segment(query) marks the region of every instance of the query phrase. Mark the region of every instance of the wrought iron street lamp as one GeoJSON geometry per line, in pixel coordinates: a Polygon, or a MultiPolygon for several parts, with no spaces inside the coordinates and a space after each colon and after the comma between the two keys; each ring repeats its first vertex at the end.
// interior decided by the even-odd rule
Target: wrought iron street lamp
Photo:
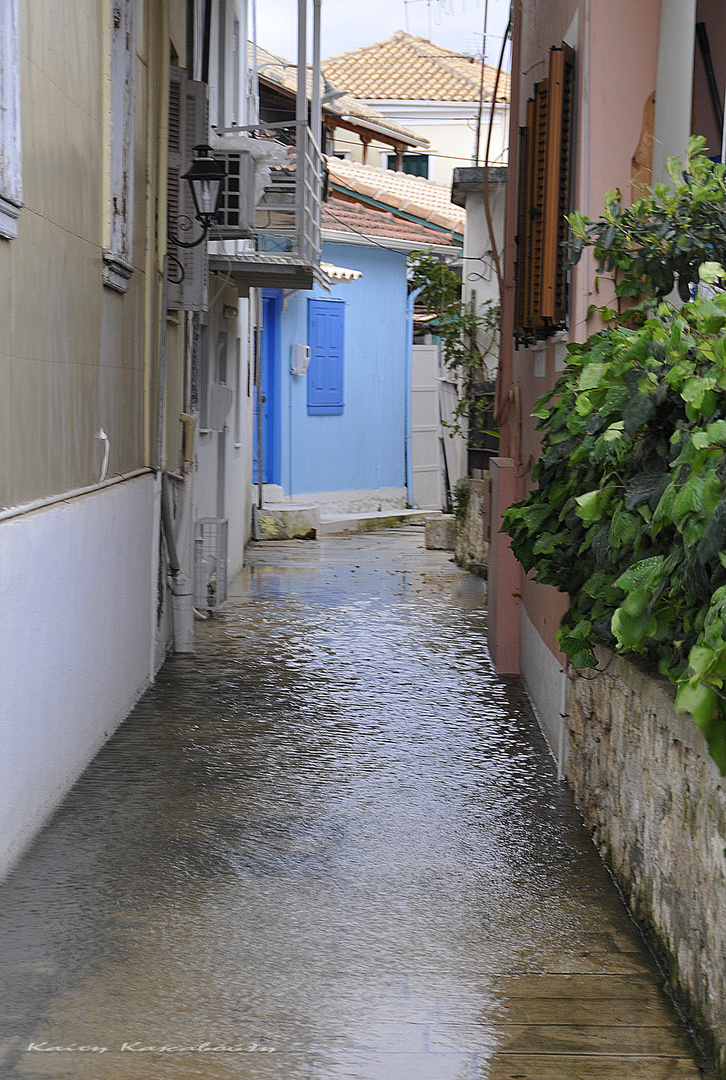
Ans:
{"type": "MultiPolygon", "coordinates": [[[[190,167],[182,176],[190,187],[195,210],[195,219],[201,226],[203,231],[199,237],[193,241],[185,241],[173,235],[170,227],[168,233],[169,241],[175,246],[183,248],[193,248],[202,243],[205,238],[217,215],[226,176],[226,171],[224,163],[212,157],[210,145],[201,144],[194,147],[196,156],[190,167]]],[[[187,226],[180,224],[179,228],[184,232],[191,227],[191,221],[187,226]]]]}

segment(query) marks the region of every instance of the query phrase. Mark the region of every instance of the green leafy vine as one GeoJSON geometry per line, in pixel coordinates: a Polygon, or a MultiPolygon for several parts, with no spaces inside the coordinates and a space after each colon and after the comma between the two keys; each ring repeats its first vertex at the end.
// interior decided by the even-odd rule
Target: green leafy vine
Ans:
{"type": "Polygon", "coordinates": [[[410,254],[408,261],[413,289],[420,289],[419,300],[435,317],[429,325],[432,333],[439,337],[444,361],[447,368],[459,377],[460,391],[450,434],[466,434],[467,424],[478,429],[482,428],[487,406],[484,389],[487,383],[486,357],[495,353],[498,342],[500,319],[500,306],[490,300],[483,305],[483,310],[479,313],[462,301],[460,294],[460,279],[454,270],[444,264],[430,251],[421,251],[410,254]]]}
{"type": "Polygon", "coordinates": [[[726,262],[726,186],[723,168],[698,155],[699,145],[693,143],[683,183],[672,193],[659,186],[628,210],[614,210],[612,201],[598,224],[580,219],[574,225],[595,248],[601,271],[615,273],[618,295],[638,302],[583,344],[570,344],[568,365],[552,391],[537,402],[535,412],[542,438],[542,455],[534,469],[531,495],[505,512],[503,529],[510,535],[515,556],[536,579],[569,594],[570,604],[559,630],[559,643],[575,668],[596,666],[595,645],[602,642],[624,654],[637,654],[677,685],[676,706],[690,713],[707,738],[711,755],[726,773],[726,294],[707,288],[677,307],[661,299],[675,280],[681,296],[690,296],[698,280],[712,282],[725,274],[719,260],[726,262]],[[627,218],[621,232],[611,219],[627,218]]]}

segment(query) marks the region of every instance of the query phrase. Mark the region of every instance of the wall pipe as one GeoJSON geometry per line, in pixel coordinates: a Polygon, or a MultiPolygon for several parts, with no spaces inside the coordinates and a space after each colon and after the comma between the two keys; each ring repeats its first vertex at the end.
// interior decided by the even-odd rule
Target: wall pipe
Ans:
{"type": "Polygon", "coordinates": [[[132,480],[145,475],[153,475],[153,470],[149,467],[143,467],[124,474],[118,474],[102,481],[50,496],[39,498],[29,503],[14,507],[0,509],[0,522],[8,520],[56,505],[68,502],[76,498],[95,493],[120,483],[132,480]]]}

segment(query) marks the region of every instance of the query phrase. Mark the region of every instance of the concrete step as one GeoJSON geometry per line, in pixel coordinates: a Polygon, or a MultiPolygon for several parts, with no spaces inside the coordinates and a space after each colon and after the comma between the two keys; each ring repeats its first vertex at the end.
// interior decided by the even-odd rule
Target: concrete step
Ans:
{"type": "Polygon", "coordinates": [[[321,515],[318,530],[318,536],[328,536],[370,531],[398,526],[406,524],[423,524],[430,513],[416,509],[393,509],[371,512],[330,515],[321,515]]]}

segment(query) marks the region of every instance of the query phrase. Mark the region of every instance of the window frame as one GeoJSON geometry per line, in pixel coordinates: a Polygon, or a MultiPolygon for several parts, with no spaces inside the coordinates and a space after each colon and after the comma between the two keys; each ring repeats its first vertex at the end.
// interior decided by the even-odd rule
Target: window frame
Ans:
{"type": "Polygon", "coordinates": [[[137,0],[110,0],[110,99],[108,105],[110,115],[109,160],[108,245],[103,252],[103,280],[105,285],[118,292],[126,292],[133,271],[132,256],[135,148],[136,48],[137,0]]]}

